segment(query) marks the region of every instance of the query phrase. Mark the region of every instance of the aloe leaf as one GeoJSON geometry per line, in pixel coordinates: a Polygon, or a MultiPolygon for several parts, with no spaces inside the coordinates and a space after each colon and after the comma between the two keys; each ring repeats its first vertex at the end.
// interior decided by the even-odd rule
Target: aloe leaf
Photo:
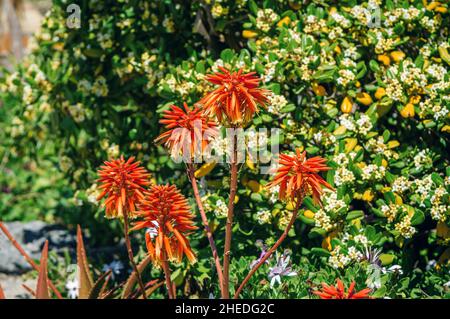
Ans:
{"type": "Polygon", "coordinates": [[[1,285],[0,286],[0,299],[6,299],[4,292],[1,285]]]}
{"type": "Polygon", "coordinates": [[[36,291],[36,299],[50,299],[50,297],[48,287],[47,263],[48,257],[48,241],[46,241],[43,248],[40,261],[39,272],[36,291]]]}
{"type": "MultiPolygon", "coordinates": [[[[122,293],[122,297],[123,299],[127,299],[130,295],[132,293],[133,289],[137,282],[137,275],[135,271],[133,271],[129,278],[127,280],[125,284],[124,289],[122,293]]],[[[151,259],[149,255],[145,258],[139,263],[137,267],[140,274],[141,273],[142,274],[145,269],[151,261],[151,259]]]]}
{"type": "Polygon", "coordinates": [[[80,283],[79,292],[79,299],[87,299],[93,286],[93,281],[90,273],[86,255],[86,253],[83,241],[81,229],[78,224],[77,231],[77,259],[79,278],[79,285],[80,283]]]}
{"type": "Polygon", "coordinates": [[[105,289],[106,285],[110,278],[112,272],[113,271],[109,270],[99,277],[97,281],[94,284],[89,294],[88,299],[99,299],[99,297],[105,289]]]}

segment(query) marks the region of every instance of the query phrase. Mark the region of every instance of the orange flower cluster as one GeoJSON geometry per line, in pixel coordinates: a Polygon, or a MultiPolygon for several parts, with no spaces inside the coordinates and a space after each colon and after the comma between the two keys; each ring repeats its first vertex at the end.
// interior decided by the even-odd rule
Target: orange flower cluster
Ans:
{"type": "Polygon", "coordinates": [[[107,198],[103,204],[103,207],[106,207],[106,218],[112,218],[123,217],[123,211],[126,209],[130,217],[134,217],[134,213],[136,210],[136,204],[144,198],[143,192],[145,186],[149,185],[150,174],[142,167],[138,161],[135,161],[134,157],[130,157],[126,162],[122,155],[119,159],[105,162],[98,172],[99,178],[97,182],[101,184],[99,188],[103,190],[96,200],[100,200],[106,196],[107,198]]]}
{"type": "Polygon", "coordinates": [[[361,299],[370,298],[369,294],[372,289],[366,288],[356,293],[354,289],[355,285],[354,280],[350,285],[348,292],[345,292],[345,287],[341,280],[337,279],[337,286],[330,286],[322,282],[322,291],[314,291],[313,293],[317,295],[322,299],[361,299]]]}
{"type": "Polygon", "coordinates": [[[331,169],[330,167],[326,166],[326,160],[318,156],[307,159],[305,150],[303,153],[297,148],[296,154],[292,156],[284,154],[280,154],[279,163],[274,180],[267,185],[269,187],[280,186],[279,197],[281,200],[290,199],[292,202],[301,201],[306,195],[311,194],[315,203],[321,204],[322,186],[331,189],[333,189],[331,185],[326,182],[318,173],[322,171],[327,171],[331,169]]]}
{"type": "Polygon", "coordinates": [[[258,112],[258,105],[264,107],[268,100],[267,96],[269,91],[258,87],[261,78],[255,76],[256,72],[244,73],[242,69],[235,72],[231,72],[223,67],[219,67],[221,72],[209,75],[205,78],[210,82],[219,86],[219,87],[202,98],[198,103],[203,107],[207,115],[215,115],[220,122],[225,124],[238,125],[245,124],[252,119],[253,115],[258,112]]]}
{"type": "Polygon", "coordinates": [[[196,107],[190,108],[184,102],[184,110],[176,105],[172,105],[169,110],[163,111],[163,119],[160,120],[160,123],[165,125],[167,131],[160,135],[155,141],[165,143],[165,146],[170,150],[172,155],[184,154],[191,158],[197,154],[201,154],[208,144],[218,133],[217,124],[204,114],[200,108],[196,107]]]}
{"type": "Polygon", "coordinates": [[[198,227],[194,226],[193,218],[187,200],[178,190],[174,185],[155,185],[145,192],[145,198],[140,202],[138,215],[143,220],[136,222],[132,230],[147,229],[146,235],[146,243],[149,253],[155,264],[160,264],[161,261],[170,260],[180,261],[185,254],[191,263],[195,262],[196,258],[185,235],[198,227]]]}

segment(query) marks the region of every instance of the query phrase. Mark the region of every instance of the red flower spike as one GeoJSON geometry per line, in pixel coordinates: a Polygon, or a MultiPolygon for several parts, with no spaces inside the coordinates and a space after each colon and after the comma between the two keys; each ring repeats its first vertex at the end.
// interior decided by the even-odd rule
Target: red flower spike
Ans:
{"type": "Polygon", "coordinates": [[[313,291],[314,294],[319,296],[322,299],[363,299],[370,298],[369,294],[371,291],[371,289],[367,288],[355,293],[354,289],[355,285],[354,281],[351,283],[347,293],[346,294],[344,285],[341,280],[337,279],[337,286],[330,286],[322,282],[322,291],[313,291]]]}
{"type": "Polygon", "coordinates": [[[189,241],[186,236],[191,231],[198,228],[194,225],[193,219],[188,202],[175,186],[171,185],[155,185],[145,192],[145,198],[142,200],[137,213],[141,220],[136,222],[131,230],[138,230],[144,228],[148,228],[145,237],[148,251],[154,263],[159,265],[164,259],[166,255],[169,260],[181,261],[185,254],[191,263],[195,262],[196,258],[190,246],[189,241]]]}
{"type": "Polygon", "coordinates": [[[321,201],[322,187],[333,189],[331,185],[326,182],[318,173],[322,171],[327,171],[332,169],[326,165],[326,160],[318,156],[307,159],[306,156],[306,152],[301,153],[299,149],[296,149],[296,154],[292,156],[284,154],[280,154],[279,159],[279,166],[275,174],[274,180],[266,186],[269,187],[280,186],[279,197],[282,200],[289,199],[294,202],[299,199],[302,200],[307,194],[311,194],[315,203],[321,205],[321,201]]]}
{"type": "Polygon", "coordinates": [[[197,103],[202,106],[207,114],[217,116],[219,122],[233,125],[244,124],[251,120],[254,114],[258,112],[258,105],[264,107],[268,100],[267,96],[269,91],[258,87],[261,79],[255,75],[255,72],[245,73],[240,69],[236,72],[231,72],[223,67],[219,67],[220,71],[214,74],[209,75],[205,78],[210,82],[220,86],[208,94],[197,103]]]}
{"type": "Polygon", "coordinates": [[[164,125],[167,130],[154,141],[162,143],[169,149],[172,155],[185,154],[190,158],[194,157],[197,154],[201,154],[208,144],[218,133],[217,124],[203,113],[201,109],[197,107],[191,108],[184,102],[184,110],[176,105],[172,105],[169,110],[163,111],[163,118],[159,122],[164,125]]]}
{"type": "Polygon", "coordinates": [[[102,207],[106,207],[106,218],[112,218],[123,217],[123,213],[124,209],[128,209],[129,217],[133,218],[137,203],[144,198],[143,192],[145,186],[150,185],[150,174],[142,167],[138,161],[135,161],[134,157],[130,157],[126,162],[122,155],[119,160],[105,161],[103,166],[98,170],[99,179],[96,181],[100,184],[99,188],[103,190],[96,200],[100,200],[106,197],[102,207]]]}

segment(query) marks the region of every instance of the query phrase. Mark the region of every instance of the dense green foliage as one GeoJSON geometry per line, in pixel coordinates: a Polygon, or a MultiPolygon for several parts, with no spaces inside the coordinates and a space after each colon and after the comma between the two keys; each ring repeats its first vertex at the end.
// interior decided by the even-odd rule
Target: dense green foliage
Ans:
{"type": "MultiPolygon", "coordinates": [[[[323,209],[306,200],[300,217],[283,246],[291,251],[292,266],[298,276],[284,277],[271,289],[268,278],[269,266],[261,267],[242,297],[307,297],[311,288],[322,281],[333,283],[338,278],[357,281],[357,287],[372,286],[376,297],[449,297],[450,217],[449,199],[450,175],[448,148],[450,128],[449,15],[447,5],[413,1],[291,1],[273,0],[131,1],[81,1],[81,29],[70,29],[66,27],[68,1],[55,1],[39,32],[32,54],[1,81],[0,132],[0,217],[5,220],[31,220],[36,218],[72,225],[79,223],[100,243],[111,239],[103,232],[116,224],[104,219],[96,203],[96,170],[103,160],[123,154],[141,159],[157,181],[176,183],[187,197],[192,195],[183,164],[175,164],[165,150],[152,142],[160,132],[159,114],[171,104],[195,103],[210,87],[203,77],[220,65],[258,72],[265,86],[273,91],[268,108],[257,115],[251,127],[282,128],[281,150],[305,149],[309,155],[320,155],[328,159],[333,169],[325,177],[338,191],[325,193],[323,209]],[[376,3],[381,7],[379,25],[372,27],[366,22],[376,3]],[[381,249],[380,266],[363,259],[367,250],[381,249]],[[401,270],[389,269],[393,265],[401,265],[401,270]]],[[[241,281],[260,252],[255,244],[258,239],[272,244],[285,227],[292,209],[262,187],[271,176],[259,174],[258,163],[247,162],[240,171],[233,244],[233,283],[241,281]]],[[[184,288],[185,295],[218,295],[215,279],[206,237],[200,231],[191,236],[191,243],[198,256],[199,262],[192,266],[180,265],[174,273],[175,282],[184,288]]],[[[224,209],[229,189],[228,167],[221,164],[201,180],[202,194],[219,248],[223,246],[224,209]]]]}

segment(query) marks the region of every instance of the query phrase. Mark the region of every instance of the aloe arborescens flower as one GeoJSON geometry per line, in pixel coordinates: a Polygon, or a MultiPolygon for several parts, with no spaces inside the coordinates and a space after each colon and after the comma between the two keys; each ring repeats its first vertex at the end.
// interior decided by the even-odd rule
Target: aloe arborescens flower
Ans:
{"type": "Polygon", "coordinates": [[[145,185],[146,186],[152,183],[149,181],[150,175],[132,156],[127,161],[121,155],[120,159],[105,162],[105,165],[98,171],[100,187],[103,191],[98,197],[99,200],[106,196],[107,198],[103,204],[106,209],[106,216],[109,218],[123,218],[124,232],[125,241],[130,261],[137,276],[142,295],[146,300],[146,293],[142,278],[135,262],[128,231],[129,223],[129,217],[134,218],[137,205],[144,197],[143,193],[145,185]]]}
{"type": "Polygon", "coordinates": [[[317,295],[322,299],[361,299],[370,298],[369,294],[372,289],[366,288],[358,292],[354,291],[355,284],[354,280],[350,285],[348,290],[346,293],[344,285],[341,280],[337,279],[337,283],[336,287],[334,286],[330,286],[322,282],[322,291],[314,291],[313,293],[317,295]]]}
{"type": "Polygon", "coordinates": [[[145,192],[145,196],[140,205],[138,215],[142,220],[136,222],[132,230],[138,230],[144,228],[151,229],[151,232],[147,231],[145,235],[147,248],[150,256],[154,264],[161,265],[165,274],[166,284],[170,300],[176,297],[175,288],[171,281],[168,261],[173,260],[180,262],[185,254],[191,263],[195,262],[196,258],[191,248],[188,240],[186,234],[198,228],[193,225],[193,216],[190,211],[190,208],[186,199],[178,190],[174,185],[155,185],[145,192]]]}
{"type": "Polygon", "coordinates": [[[135,161],[134,157],[130,157],[126,162],[122,155],[119,159],[104,162],[104,164],[98,172],[100,187],[103,191],[98,197],[97,200],[107,197],[103,204],[106,209],[106,216],[109,218],[123,217],[123,212],[125,208],[132,218],[136,209],[136,205],[143,197],[144,186],[150,185],[150,174],[142,167],[138,161],[135,161]]]}
{"type": "MultiPolygon", "coordinates": [[[[221,265],[217,250],[209,224],[208,220],[203,207],[198,188],[195,171],[196,171],[195,162],[202,157],[203,153],[208,145],[218,134],[217,123],[208,116],[198,107],[189,108],[184,102],[184,109],[174,105],[171,106],[169,110],[164,111],[163,116],[160,123],[165,125],[166,131],[154,141],[163,143],[168,148],[173,158],[182,155],[187,167],[188,176],[191,182],[193,191],[202,220],[212,252],[219,280],[220,286],[222,287],[223,282],[221,265]]],[[[154,231],[155,228],[150,228],[154,231]]]]}
{"type": "Polygon", "coordinates": [[[246,123],[251,120],[254,114],[258,112],[258,107],[266,104],[268,99],[267,96],[269,91],[258,87],[261,79],[255,75],[255,72],[243,73],[242,68],[235,73],[222,67],[219,67],[220,71],[214,74],[208,75],[206,79],[219,87],[202,98],[198,103],[202,106],[207,114],[217,115],[219,122],[225,122],[232,125],[241,125],[246,123]]]}
{"type": "Polygon", "coordinates": [[[189,241],[186,237],[186,234],[198,228],[194,224],[189,205],[186,199],[178,190],[174,185],[155,185],[145,192],[145,197],[141,202],[137,216],[142,220],[136,221],[132,230],[136,230],[146,228],[151,228],[154,230],[153,234],[146,232],[146,242],[149,253],[155,263],[158,264],[165,260],[171,260],[180,261],[185,254],[190,262],[195,262],[196,258],[190,246],[189,241]]]}
{"type": "Polygon", "coordinates": [[[267,252],[259,262],[253,267],[240,285],[235,294],[234,298],[238,297],[243,288],[251,277],[257,270],[276,250],[286,238],[289,231],[292,227],[298,214],[299,208],[305,196],[312,193],[313,198],[316,203],[321,203],[322,186],[332,188],[318,173],[322,171],[326,171],[330,169],[326,164],[326,160],[320,157],[306,158],[306,152],[301,153],[297,148],[295,156],[280,154],[279,166],[276,172],[275,179],[266,186],[273,187],[280,185],[280,191],[279,195],[281,200],[289,200],[295,203],[295,209],[289,222],[282,234],[273,246],[267,252]]]}
{"type": "Polygon", "coordinates": [[[321,202],[322,187],[333,189],[331,185],[326,182],[318,173],[322,171],[326,171],[331,169],[326,164],[326,160],[318,156],[307,159],[306,156],[306,152],[301,152],[297,148],[295,155],[280,154],[279,162],[279,166],[273,181],[268,184],[268,187],[280,186],[279,195],[281,200],[288,199],[295,203],[298,199],[302,200],[306,195],[311,194],[315,203],[320,204],[321,202]]]}
{"type": "MultiPolygon", "coordinates": [[[[259,110],[260,105],[264,107],[268,100],[267,96],[269,91],[259,87],[260,78],[255,75],[255,72],[243,73],[242,69],[235,72],[228,70],[223,67],[219,67],[219,72],[207,76],[206,80],[218,86],[218,87],[203,97],[198,103],[203,109],[206,114],[210,116],[216,116],[219,122],[233,128],[240,128],[246,125],[259,110]]],[[[224,298],[229,298],[229,271],[231,248],[232,227],[234,212],[234,204],[237,188],[238,163],[237,162],[237,138],[236,134],[233,138],[232,146],[230,182],[230,194],[228,202],[228,208],[224,250],[222,294],[224,298]]]]}
{"type": "Polygon", "coordinates": [[[187,156],[189,160],[196,155],[201,155],[203,151],[210,141],[217,135],[218,131],[216,122],[212,120],[202,112],[201,108],[195,107],[191,108],[184,102],[184,110],[176,105],[172,105],[169,110],[163,111],[163,118],[159,122],[165,125],[167,131],[161,134],[155,141],[164,143],[166,147],[170,150],[172,156],[176,156],[180,154],[187,156]]]}

